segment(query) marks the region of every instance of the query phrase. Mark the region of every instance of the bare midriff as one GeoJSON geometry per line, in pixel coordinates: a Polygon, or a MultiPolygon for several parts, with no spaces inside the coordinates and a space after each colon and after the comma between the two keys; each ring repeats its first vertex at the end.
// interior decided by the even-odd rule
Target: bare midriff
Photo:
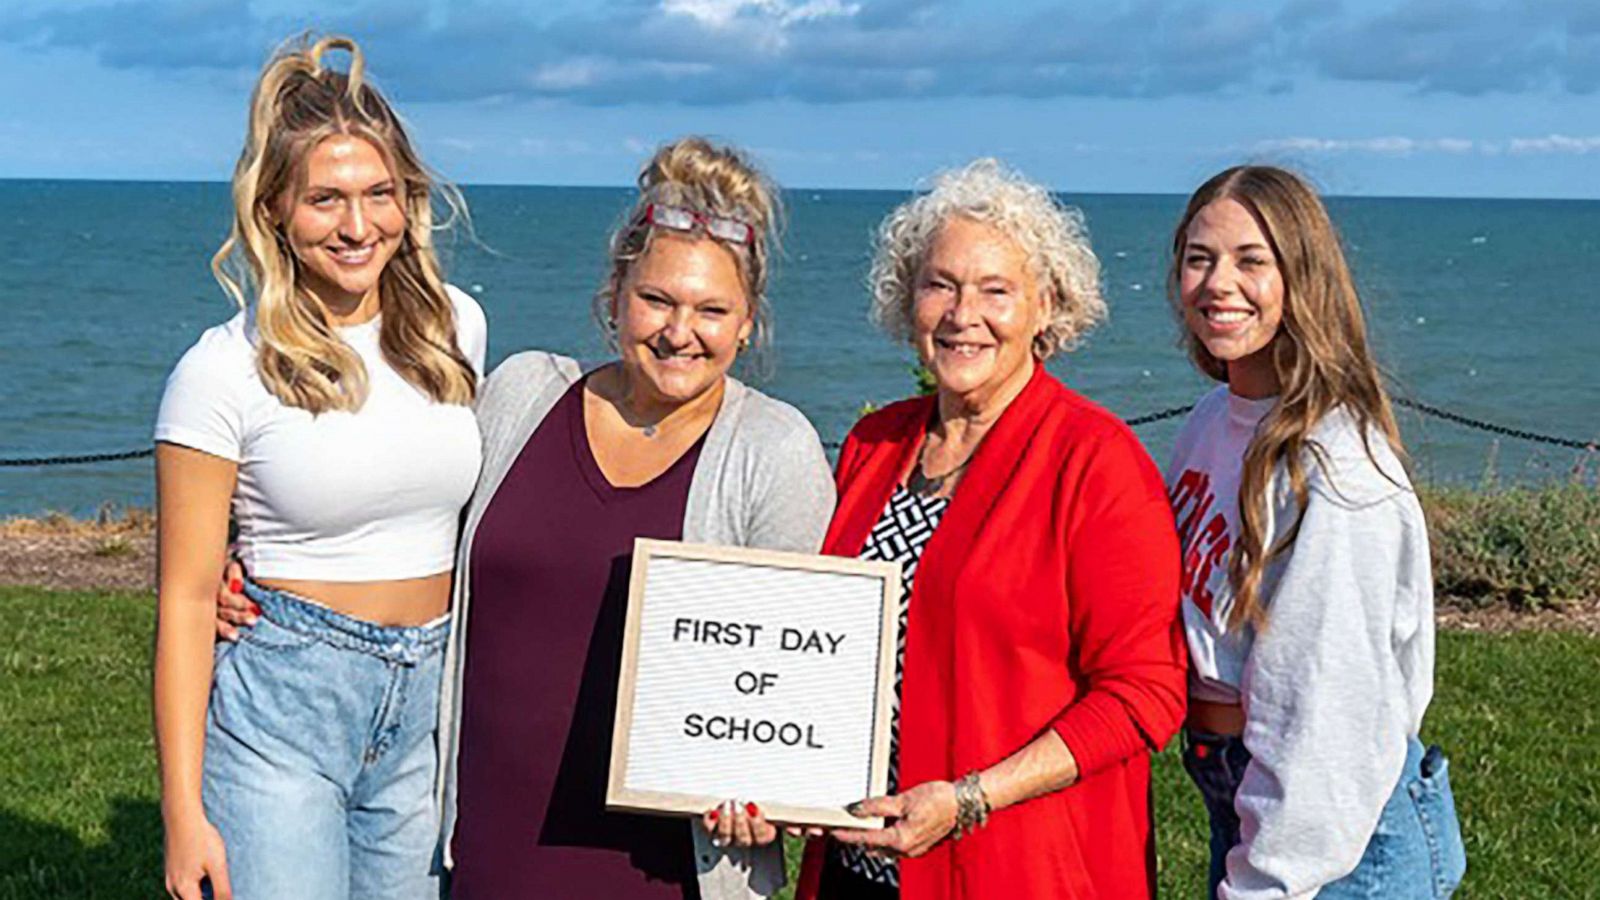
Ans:
{"type": "Polygon", "coordinates": [[[1195,731],[1227,736],[1236,736],[1242,734],[1246,718],[1239,704],[1213,702],[1190,698],[1185,723],[1186,727],[1195,731]]]}
{"type": "Polygon", "coordinates": [[[452,572],[445,572],[417,578],[383,581],[343,582],[283,579],[257,579],[261,585],[311,600],[349,617],[385,626],[412,626],[426,624],[441,617],[449,609],[452,572]]]}

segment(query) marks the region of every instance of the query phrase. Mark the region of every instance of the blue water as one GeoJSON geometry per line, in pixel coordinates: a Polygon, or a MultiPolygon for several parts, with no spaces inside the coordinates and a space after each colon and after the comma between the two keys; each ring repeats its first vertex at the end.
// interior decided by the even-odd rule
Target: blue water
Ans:
{"type": "MultiPolygon", "coordinates": [[[[207,268],[229,220],[228,193],[224,184],[0,181],[0,459],[124,450],[146,446],[165,373],[201,330],[233,314],[207,268]]],[[[1331,202],[1370,310],[1376,345],[1400,392],[1435,405],[1512,427],[1586,440],[1600,439],[1600,382],[1590,364],[1600,346],[1600,202],[1379,199],[1336,199],[1331,202]]],[[[864,402],[886,402],[910,391],[912,353],[877,333],[866,321],[863,282],[873,225],[905,195],[896,192],[796,191],[788,195],[790,227],[772,291],[777,323],[773,375],[763,387],[803,409],[827,440],[842,437],[864,402]]],[[[630,199],[626,189],[479,187],[466,190],[481,245],[459,238],[446,253],[452,281],[478,296],[489,316],[491,362],[528,346],[597,359],[602,346],[588,313],[591,293],[603,271],[606,233],[630,199]]],[[[1188,402],[1208,387],[1179,352],[1163,288],[1166,247],[1184,197],[1087,195],[1067,198],[1085,211],[1105,272],[1112,317],[1081,349],[1050,364],[1074,387],[1127,418],[1188,402]]],[[[1507,481],[1566,476],[1579,454],[1475,432],[1406,412],[1401,421],[1421,478],[1474,481],[1490,470],[1507,481]]],[[[0,516],[58,509],[86,514],[103,504],[149,505],[152,494],[151,464],[140,460],[99,465],[0,469],[0,516]]],[[[1176,424],[1164,421],[1138,430],[1157,460],[1165,458],[1176,424]]]]}

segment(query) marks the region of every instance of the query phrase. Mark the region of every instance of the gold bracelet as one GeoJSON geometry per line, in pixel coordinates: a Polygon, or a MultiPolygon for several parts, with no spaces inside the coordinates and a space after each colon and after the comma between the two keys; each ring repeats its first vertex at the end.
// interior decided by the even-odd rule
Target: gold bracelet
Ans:
{"type": "Polygon", "coordinates": [[[957,813],[954,836],[960,838],[986,824],[991,808],[989,801],[982,787],[977,770],[972,770],[954,784],[957,803],[957,813]]]}

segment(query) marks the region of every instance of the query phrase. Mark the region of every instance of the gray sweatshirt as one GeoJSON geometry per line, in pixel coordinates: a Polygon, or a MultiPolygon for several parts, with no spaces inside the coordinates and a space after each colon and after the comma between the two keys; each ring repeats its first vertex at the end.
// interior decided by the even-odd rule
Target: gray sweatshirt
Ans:
{"type": "MultiPolygon", "coordinates": [[[[1244,743],[1252,755],[1234,802],[1241,821],[1241,843],[1230,851],[1220,899],[1308,898],[1355,868],[1400,777],[1409,737],[1417,735],[1432,692],[1434,652],[1433,596],[1429,547],[1422,512],[1404,470],[1380,433],[1369,432],[1370,457],[1352,417],[1340,409],[1313,428],[1311,436],[1326,456],[1326,467],[1308,456],[1309,501],[1292,551],[1268,568],[1263,581],[1266,625],[1227,632],[1225,624],[1232,598],[1226,569],[1238,528],[1238,483],[1245,447],[1274,401],[1251,401],[1232,395],[1224,385],[1200,400],[1178,437],[1167,479],[1184,552],[1183,613],[1191,657],[1191,696],[1216,702],[1240,701],[1245,714],[1244,743]]],[[[1295,503],[1282,470],[1274,482],[1270,523],[1274,543],[1293,523],[1295,503]]]]}
{"type": "MultiPolygon", "coordinates": [[[[829,466],[814,428],[798,410],[728,377],[721,407],[707,433],[691,479],[683,529],[684,541],[816,553],[834,508],[835,492],[829,466]]],[[[552,406],[583,373],[579,363],[564,357],[533,350],[508,357],[485,379],[475,408],[483,440],[483,463],[475,492],[465,512],[455,567],[452,639],[447,649],[439,719],[440,768],[436,795],[441,814],[440,852],[445,866],[453,865],[450,846],[456,820],[458,743],[461,721],[460,692],[466,663],[472,549],[477,527],[507,471],[552,406]]],[[[769,896],[785,884],[781,842],[747,849],[714,847],[697,820],[684,824],[693,833],[700,894],[706,900],[730,900],[769,896]]]]}

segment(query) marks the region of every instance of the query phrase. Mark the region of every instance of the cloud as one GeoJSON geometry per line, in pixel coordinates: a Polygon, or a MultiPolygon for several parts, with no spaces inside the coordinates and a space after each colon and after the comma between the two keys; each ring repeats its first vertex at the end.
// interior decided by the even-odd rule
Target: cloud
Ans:
{"type": "Polygon", "coordinates": [[[1305,57],[1317,73],[1338,80],[1395,83],[1424,91],[1476,96],[1494,92],[1522,93],[1546,88],[1589,94],[1600,84],[1600,41],[1590,40],[1600,29],[1600,19],[1591,0],[1532,0],[1487,3],[1480,0],[1407,0],[1365,18],[1329,18],[1305,34],[1305,57]]]}
{"type": "Polygon", "coordinates": [[[780,0],[663,0],[660,7],[662,13],[669,16],[676,15],[686,16],[701,24],[714,28],[725,28],[743,13],[750,12],[765,16],[782,28],[795,23],[833,17],[850,17],[860,12],[860,4],[846,4],[833,0],[812,0],[797,5],[780,0]]]}
{"type": "Polygon", "coordinates": [[[1260,156],[1360,154],[1390,156],[1407,156],[1430,153],[1496,156],[1503,154],[1524,155],[1586,155],[1600,152],[1600,136],[1575,136],[1553,134],[1539,137],[1521,137],[1508,139],[1420,138],[1393,136],[1353,139],[1294,137],[1260,141],[1242,149],[1251,154],[1260,156]]]}
{"type": "Polygon", "coordinates": [[[408,101],[552,98],[593,105],[651,102],[720,105],[773,98],[823,103],[886,99],[965,97],[1157,97],[1284,93],[1306,78],[1392,83],[1418,90],[1474,95],[1494,91],[1563,90],[1584,93],[1600,89],[1600,16],[1591,0],[1408,0],[1374,11],[1354,11],[1336,0],[1281,0],[1275,6],[1214,4],[1193,0],[1106,0],[1096,4],[1063,3],[1000,16],[969,0],[620,0],[601,5],[532,6],[505,0],[349,0],[296,15],[249,0],[112,0],[87,7],[0,13],[0,41],[88,51],[113,68],[192,71],[236,80],[250,75],[275,43],[307,27],[353,34],[362,41],[380,81],[408,101]]]}
{"type": "Polygon", "coordinates": [[[1506,142],[1505,147],[1506,151],[1512,154],[1573,154],[1586,155],[1592,153],[1600,153],[1600,136],[1577,137],[1555,134],[1534,138],[1519,138],[1506,142]]]}
{"type": "Polygon", "coordinates": [[[1421,139],[1399,136],[1385,136],[1360,139],[1334,139],[1299,137],[1261,141],[1251,146],[1251,151],[1260,154],[1310,153],[1325,154],[1361,153],[1384,155],[1410,155],[1418,153],[1437,152],[1460,154],[1473,152],[1477,145],[1473,140],[1455,138],[1421,139]]]}

